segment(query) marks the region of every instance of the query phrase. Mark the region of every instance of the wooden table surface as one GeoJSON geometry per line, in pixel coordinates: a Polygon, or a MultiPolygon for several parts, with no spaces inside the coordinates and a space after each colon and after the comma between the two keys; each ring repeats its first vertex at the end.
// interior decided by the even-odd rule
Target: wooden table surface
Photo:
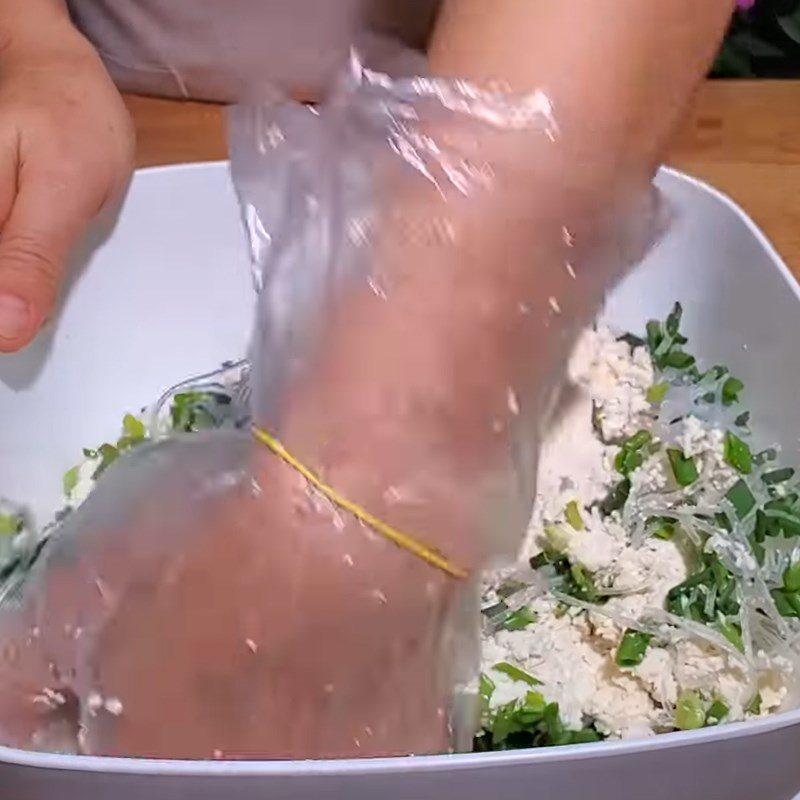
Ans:
{"type": "MultiPolygon", "coordinates": [[[[711,183],[740,203],[763,229],[796,274],[800,277],[800,82],[709,82],[701,88],[685,126],[677,137],[668,160],[671,164],[711,183]]],[[[137,165],[146,166],[225,158],[226,153],[223,111],[215,106],[128,96],[126,100],[133,115],[138,133],[137,165]]]]}

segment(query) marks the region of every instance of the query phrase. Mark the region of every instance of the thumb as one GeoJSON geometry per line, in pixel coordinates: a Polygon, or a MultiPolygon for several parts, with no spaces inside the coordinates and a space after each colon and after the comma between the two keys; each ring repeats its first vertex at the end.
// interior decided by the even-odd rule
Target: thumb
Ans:
{"type": "Polygon", "coordinates": [[[52,312],[56,301],[68,253],[91,219],[91,214],[85,211],[87,204],[77,197],[73,183],[33,177],[23,181],[0,235],[0,353],[17,351],[29,344],[52,312]]]}

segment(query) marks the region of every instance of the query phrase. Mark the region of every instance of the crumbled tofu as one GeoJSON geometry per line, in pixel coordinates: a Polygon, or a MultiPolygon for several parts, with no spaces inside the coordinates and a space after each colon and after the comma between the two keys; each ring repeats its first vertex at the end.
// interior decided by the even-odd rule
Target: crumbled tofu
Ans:
{"type": "MultiPolygon", "coordinates": [[[[756,692],[760,693],[762,715],[778,707],[785,700],[791,664],[766,660],[753,670],[742,657],[682,631],[679,636],[658,636],[650,642],[640,664],[630,668],[618,667],[616,653],[626,629],[655,612],[663,615],[668,593],[691,575],[692,559],[679,537],[666,540],[645,534],[643,519],[662,516],[673,507],[698,501],[715,508],[740,476],[725,461],[725,431],[690,414],[675,423],[660,421],[646,397],[655,377],[647,351],[618,341],[607,328],[583,335],[570,363],[571,393],[541,450],[537,495],[528,535],[520,551],[520,570],[538,553],[556,553],[591,574],[597,591],[608,596],[602,606],[566,610],[545,589],[529,605],[537,620],[521,631],[496,631],[484,640],[481,667],[496,686],[489,703],[492,709],[523,698],[532,687],[492,668],[499,662],[510,662],[542,682],[536,688],[548,702],[557,702],[565,727],[577,730],[590,721],[599,732],[613,738],[650,736],[673,727],[675,707],[682,690],[697,690],[708,703],[719,698],[729,709],[727,720],[745,719],[756,692]],[[643,463],[630,475],[630,494],[623,510],[602,516],[597,506],[621,478],[613,464],[621,442],[643,429],[653,432],[657,449],[641,451],[643,463]],[[694,461],[702,479],[693,487],[678,486],[665,448],[677,448],[694,461]],[[567,508],[573,502],[572,523],[567,508]]],[[[750,552],[731,536],[712,536],[707,544],[717,553],[726,553],[741,570],[757,570],[750,552]]],[[[486,604],[500,602],[498,594],[487,587],[486,604]]]]}
{"type": "Polygon", "coordinates": [[[654,373],[649,354],[642,348],[637,348],[632,354],[629,344],[618,340],[608,327],[600,327],[596,330],[587,330],[578,342],[569,365],[569,374],[575,384],[590,388],[603,439],[607,441],[618,441],[635,433],[643,427],[648,427],[652,417],[652,408],[647,400],[647,391],[654,383],[654,373]]]}

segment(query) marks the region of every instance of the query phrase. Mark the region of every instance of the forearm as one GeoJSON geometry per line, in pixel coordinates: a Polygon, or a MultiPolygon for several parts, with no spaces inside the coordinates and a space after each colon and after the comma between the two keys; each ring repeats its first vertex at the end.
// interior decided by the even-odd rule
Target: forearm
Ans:
{"type": "MultiPolygon", "coordinates": [[[[288,438],[341,489],[390,519],[422,530],[447,552],[472,559],[470,521],[484,511],[479,489],[486,481],[509,480],[509,428],[516,424],[516,402],[527,420],[535,419],[578,325],[596,309],[626,255],[613,249],[618,225],[636,217],[627,201],[641,198],[667,139],[694,87],[709,63],[731,3],[719,0],[692,9],[691,30],[684,24],[693,3],[590,2],[565,5],[511,0],[487,4],[479,0],[456,0],[444,12],[431,54],[434,73],[507,83],[517,93],[540,88],[552,98],[560,131],[553,143],[539,130],[478,133],[475,163],[489,163],[493,180],[488,192],[475,184],[465,198],[454,192],[446,201],[421,177],[412,196],[391,194],[403,221],[386,232],[376,250],[376,270],[385,288],[385,301],[367,292],[353,299],[327,339],[313,375],[291,413],[288,438]],[[415,501],[384,501],[388,487],[417,496],[415,501]],[[573,251],[563,242],[562,225],[578,236],[573,251]],[[436,241],[436,221],[450,236],[436,241]],[[577,281],[566,266],[573,258],[577,281]],[[584,28],[574,23],[584,10],[584,28]]],[[[459,121],[449,130],[436,129],[433,136],[459,136],[459,121]]],[[[471,126],[467,140],[482,128],[471,126]]]]}
{"type": "Polygon", "coordinates": [[[81,54],[91,55],[90,45],[72,24],[67,8],[65,0],[0,0],[0,57],[19,59],[37,58],[42,53],[61,55],[81,54]]]}
{"type": "Polygon", "coordinates": [[[432,72],[437,74],[470,78],[479,82],[496,81],[522,93],[541,88],[552,100],[563,137],[563,150],[575,163],[588,162],[594,170],[586,179],[603,185],[619,168],[654,171],[695,87],[706,72],[734,6],[733,0],[670,0],[666,2],[643,2],[639,0],[574,0],[564,4],[549,0],[447,0],[436,30],[430,54],[432,72]]]}

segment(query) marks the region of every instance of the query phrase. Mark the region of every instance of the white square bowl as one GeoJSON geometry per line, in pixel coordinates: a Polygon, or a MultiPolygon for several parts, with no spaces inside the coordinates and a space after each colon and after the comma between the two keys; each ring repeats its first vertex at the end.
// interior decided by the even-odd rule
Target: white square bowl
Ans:
{"type": "MultiPolygon", "coordinates": [[[[119,219],[99,228],[78,260],[78,277],[67,296],[57,327],[24,354],[0,359],[0,487],[6,496],[28,502],[42,522],[58,507],[61,475],[86,447],[116,435],[122,414],[152,401],[165,387],[244,355],[253,301],[249,269],[235,200],[224,163],[141,171],[135,179],[119,219]]],[[[507,753],[330,762],[175,762],[66,757],[0,748],[0,798],[12,800],[128,800],[139,797],[250,800],[323,800],[327,798],[399,800],[485,800],[489,797],[595,800],[702,798],[706,800],[789,800],[800,788],[800,710],[789,710],[762,720],[640,740],[507,753]]],[[[664,317],[675,299],[683,302],[690,345],[706,364],[726,363],[745,381],[747,405],[754,410],[757,437],[765,444],[782,443],[785,463],[800,463],[800,417],[794,405],[800,394],[800,288],[763,235],[738,207],[716,191],[684,175],[664,169],[657,181],[674,206],[676,221],[668,236],[611,296],[604,316],[616,327],[639,331],[649,317],[664,317]]]]}

